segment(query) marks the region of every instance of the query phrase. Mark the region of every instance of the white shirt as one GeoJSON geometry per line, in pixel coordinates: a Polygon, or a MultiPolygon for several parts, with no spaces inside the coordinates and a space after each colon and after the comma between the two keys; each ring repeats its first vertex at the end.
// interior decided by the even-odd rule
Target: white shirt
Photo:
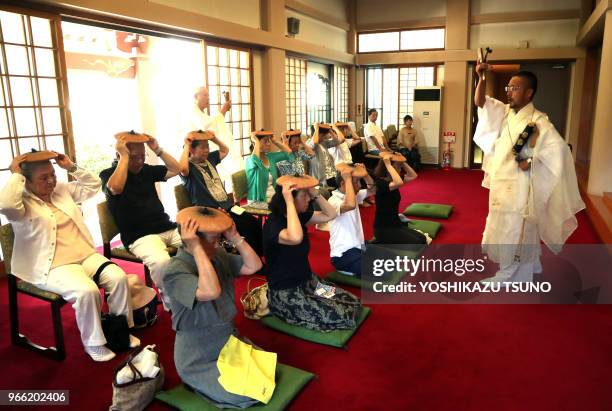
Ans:
{"type": "MultiPolygon", "coordinates": [[[[25,187],[26,178],[18,173],[13,173],[0,192],[0,212],[6,216],[11,224],[15,234],[14,247],[11,262],[11,273],[22,279],[35,284],[45,284],[53,261],[56,247],[57,222],[53,212],[44,201],[28,191],[25,187]]],[[[77,203],[82,202],[94,196],[99,190],[101,186],[101,180],[93,174],[80,168],[72,174],[77,180],[68,183],[58,182],[51,196],[52,204],[71,218],[90,246],[94,248],[93,240],[84,222],[83,216],[77,203]]]]}
{"type": "Polygon", "coordinates": [[[330,153],[334,161],[334,165],[341,163],[352,163],[352,156],[350,152],[350,149],[346,140],[337,146],[328,148],[328,152],[330,153]]]}
{"type": "MultiPolygon", "coordinates": [[[[352,210],[343,213],[339,212],[344,201],[345,194],[335,189],[328,201],[336,209],[337,217],[330,221],[330,253],[331,257],[341,257],[343,253],[352,248],[361,248],[364,243],[364,236],[359,207],[358,205],[352,210]]],[[[361,189],[356,195],[356,204],[362,202],[367,196],[367,189],[361,189]]]]}
{"type": "Polygon", "coordinates": [[[374,138],[377,140],[381,147],[384,147],[384,135],[382,130],[375,122],[369,121],[364,128],[364,134],[368,147],[368,151],[378,150],[373,140],[374,138]]]}

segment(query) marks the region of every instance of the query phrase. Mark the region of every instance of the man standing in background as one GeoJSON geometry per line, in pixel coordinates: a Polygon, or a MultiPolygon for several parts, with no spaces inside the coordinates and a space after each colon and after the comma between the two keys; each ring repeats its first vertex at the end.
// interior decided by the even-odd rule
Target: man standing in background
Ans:
{"type": "MultiPolygon", "coordinates": [[[[234,138],[230,130],[225,121],[225,115],[231,108],[231,100],[228,93],[224,93],[225,100],[219,112],[213,116],[209,115],[210,107],[209,90],[205,87],[198,87],[194,94],[194,103],[191,116],[186,131],[197,130],[211,130],[229,149],[229,155],[216,167],[228,193],[234,192],[231,181],[231,175],[236,172],[244,168],[244,162],[240,153],[239,148],[234,142],[234,138]]],[[[211,152],[219,148],[215,144],[211,143],[211,152]]]]}

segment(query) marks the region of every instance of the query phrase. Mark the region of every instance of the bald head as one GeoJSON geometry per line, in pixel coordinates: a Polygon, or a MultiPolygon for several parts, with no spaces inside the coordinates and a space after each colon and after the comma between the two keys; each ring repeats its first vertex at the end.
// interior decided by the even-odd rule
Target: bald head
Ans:
{"type": "Polygon", "coordinates": [[[197,88],[194,94],[194,98],[199,109],[202,111],[209,108],[209,93],[207,88],[202,86],[197,88]]]}

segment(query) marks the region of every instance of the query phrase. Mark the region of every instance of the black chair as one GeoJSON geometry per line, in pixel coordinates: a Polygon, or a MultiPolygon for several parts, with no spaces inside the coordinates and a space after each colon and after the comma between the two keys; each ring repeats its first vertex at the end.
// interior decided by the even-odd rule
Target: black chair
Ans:
{"type": "Polygon", "coordinates": [[[66,356],[61,313],[61,308],[66,302],[61,296],[55,293],[42,290],[30,283],[19,279],[11,273],[11,259],[13,250],[14,234],[12,227],[9,223],[0,227],[0,244],[4,258],[4,262],[8,279],[8,287],[11,341],[13,345],[21,346],[29,349],[56,360],[64,360],[66,356]],[[24,335],[20,333],[19,328],[18,301],[18,292],[50,303],[54,331],[55,347],[46,347],[33,343],[24,335]]]}

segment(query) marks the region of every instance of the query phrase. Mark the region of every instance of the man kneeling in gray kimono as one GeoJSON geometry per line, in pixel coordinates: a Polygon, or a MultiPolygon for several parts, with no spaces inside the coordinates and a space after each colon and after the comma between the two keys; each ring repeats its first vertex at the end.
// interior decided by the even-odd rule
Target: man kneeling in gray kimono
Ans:
{"type": "Polygon", "coordinates": [[[219,354],[231,335],[238,334],[233,321],[237,313],[234,301],[234,278],[244,275],[250,275],[260,270],[262,263],[257,254],[238,232],[231,218],[223,210],[204,207],[189,207],[178,213],[177,217],[183,245],[165,268],[164,287],[169,298],[173,327],[176,333],[174,356],[177,371],[183,382],[221,408],[245,408],[259,402],[249,397],[233,394],[225,390],[218,380],[220,374],[217,365],[219,354]],[[218,244],[222,237],[234,244],[240,255],[229,254],[218,244]]]}

